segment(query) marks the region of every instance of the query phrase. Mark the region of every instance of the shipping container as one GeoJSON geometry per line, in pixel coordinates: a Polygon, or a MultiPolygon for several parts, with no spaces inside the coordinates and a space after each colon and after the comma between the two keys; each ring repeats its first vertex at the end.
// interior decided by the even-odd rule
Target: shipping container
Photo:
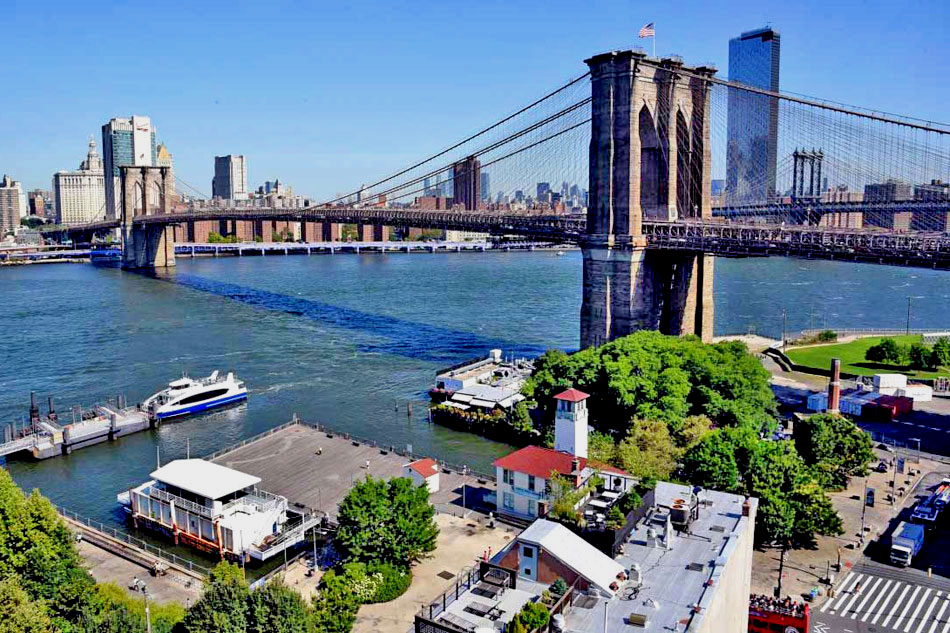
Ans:
{"type": "Polygon", "coordinates": [[[911,384],[902,389],[899,389],[897,395],[909,398],[916,402],[928,402],[932,400],[933,396],[933,389],[927,385],[919,384],[911,384]]]}
{"type": "Polygon", "coordinates": [[[817,393],[813,393],[807,397],[807,406],[808,410],[818,412],[823,412],[827,410],[828,400],[828,394],[825,392],[819,392],[817,393]]]}
{"type": "Polygon", "coordinates": [[[907,376],[902,374],[885,374],[875,374],[873,378],[873,383],[876,391],[881,392],[882,389],[887,389],[904,388],[907,384],[907,376]]]}
{"type": "Polygon", "coordinates": [[[895,411],[894,418],[900,418],[910,414],[913,410],[913,399],[905,396],[891,396],[883,395],[878,401],[878,403],[893,406],[895,411]]]}

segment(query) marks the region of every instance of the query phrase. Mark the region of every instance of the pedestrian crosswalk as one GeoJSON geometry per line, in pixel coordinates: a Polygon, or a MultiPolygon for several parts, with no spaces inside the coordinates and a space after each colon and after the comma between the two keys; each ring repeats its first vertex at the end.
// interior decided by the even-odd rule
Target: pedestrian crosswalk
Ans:
{"type": "Polygon", "coordinates": [[[909,582],[860,573],[852,573],[842,584],[837,594],[818,608],[818,612],[863,622],[901,633],[950,633],[950,591],[943,591],[909,582]]]}

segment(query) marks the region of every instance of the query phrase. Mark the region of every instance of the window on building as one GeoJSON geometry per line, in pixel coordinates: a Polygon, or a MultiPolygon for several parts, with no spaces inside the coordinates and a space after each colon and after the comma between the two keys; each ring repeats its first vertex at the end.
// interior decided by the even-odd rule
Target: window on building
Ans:
{"type": "Polygon", "coordinates": [[[514,497],[513,493],[505,492],[503,494],[503,506],[505,509],[512,510],[514,507],[514,497]]]}
{"type": "Polygon", "coordinates": [[[537,502],[532,499],[528,501],[528,514],[531,516],[537,516],[537,502]]]}
{"type": "Polygon", "coordinates": [[[533,548],[529,547],[524,547],[523,550],[523,556],[526,558],[533,558],[534,556],[534,552],[533,548]]]}
{"type": "Polygon", "coordinates": [[[503,482],[508,485],[514,485],[514,474],[511,470],[505,469],[503,471],[503,482]]]}
{"type": "Polygon", "coordinates": [[[533,475],[529,475],[528,478],[528,489],[532,491],[536,490],[535,489],[535,476],[533,475]]]}

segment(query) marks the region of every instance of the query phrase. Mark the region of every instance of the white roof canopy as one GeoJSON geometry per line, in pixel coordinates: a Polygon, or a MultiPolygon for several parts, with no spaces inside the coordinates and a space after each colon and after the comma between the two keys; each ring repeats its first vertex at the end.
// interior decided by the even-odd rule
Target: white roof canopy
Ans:
{"type": "Polygon", "coordinates": [[[517,541],[538,546],[545,552],[551,555],[609,595],[615,594],[609,587],[624,570],[622,565],[604,554],[562,525],[542,519],[538,519],[517,537],[517,541]]]}
{"type": "Polygon", "coordinates": [[[217,499],[261,482],[260,478],[210,462],[199,459],[180,459],[171,462],[151,473],[151,477],[156,480],[206,498],[217,499]]]}

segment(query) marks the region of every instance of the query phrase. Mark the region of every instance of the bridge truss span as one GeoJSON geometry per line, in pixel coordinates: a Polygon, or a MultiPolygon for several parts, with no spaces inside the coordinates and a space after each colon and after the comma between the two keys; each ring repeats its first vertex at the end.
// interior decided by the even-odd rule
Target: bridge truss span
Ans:
{"type": "Polygon", "coordinates": [[[827,227],[787,226],[708,221],[704,222],[681,221],[677,222],[644,222],[643,231],[650,248],[707,253],[727,257],[787,256],[814,259],[825,259],[943,269],[950,269],[950,233],[904,233],[889,231],[846,229],[831,229],[827,227]]]}

